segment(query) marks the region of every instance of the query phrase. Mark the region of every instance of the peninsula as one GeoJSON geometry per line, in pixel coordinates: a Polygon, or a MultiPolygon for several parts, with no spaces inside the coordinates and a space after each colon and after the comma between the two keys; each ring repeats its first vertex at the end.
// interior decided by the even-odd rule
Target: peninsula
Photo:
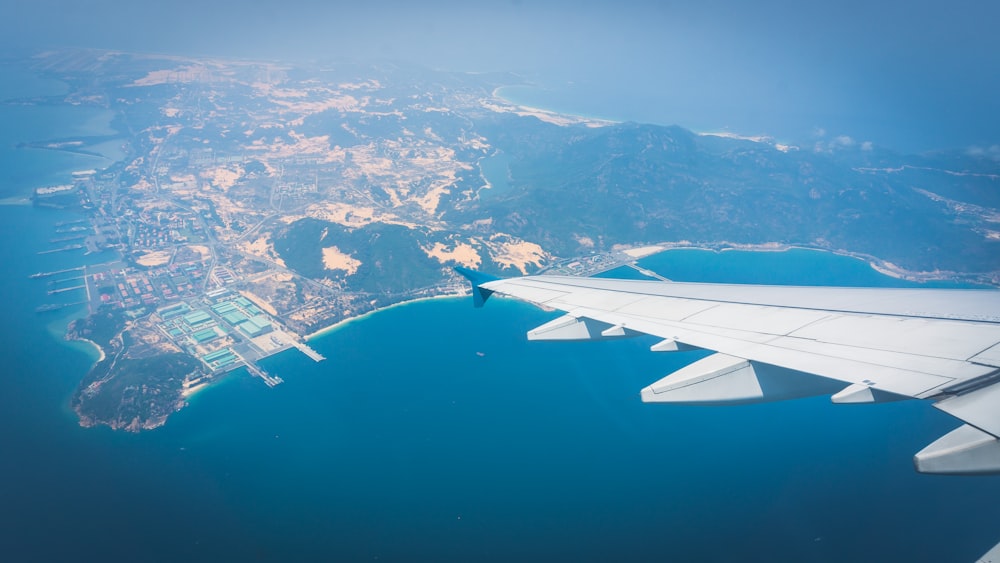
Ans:
{"type": "Polygon", "coordinates": [[[244,368],[271,386],[284,380],[260,368],[259,359],[294,347],[320,362],[304,337],[333,324],[403,301],[464,292],[464,283],[451,272],[454,264],[512,276],[549,269],[584,274],[632,262],[640,254],[671,246],[772,248],[798,245],[858,255],[901,277],[958,279],[997,284],[1000,267],[1000,193],[995,164],[965,153],[907,156],[867,146],[806,150],[755,138],[696,134],[681,128],[591,120],[513,105],[494,95],[498,87],[524,82],[515,75],[447,73],[387,64],[363,65],[342,62],[302,65],[72,50],[48,52],[33,58],[34,71],[66,81],[70,92],[53,98],[6,101],[21,104],[90,104],[113,110],[117,137],[25,139],[20,148],[88,152],[98,143],[119,142],[126,157],[106,169],[81,171],[66,185],[37,187],[32,199],[36,205],[80,210],[81,220],[57,226],[50,252],[108,252],[106,263],[32,276],[49,285],[54,302],[38,304],[40,313],[85,302],[90,316],[73,322],[66,337],[89,339],[104,355],[82,382],[72,402],[84,425],[104,424],[132,431],[157,427],[196,390],[234,369],[244,368]]]}

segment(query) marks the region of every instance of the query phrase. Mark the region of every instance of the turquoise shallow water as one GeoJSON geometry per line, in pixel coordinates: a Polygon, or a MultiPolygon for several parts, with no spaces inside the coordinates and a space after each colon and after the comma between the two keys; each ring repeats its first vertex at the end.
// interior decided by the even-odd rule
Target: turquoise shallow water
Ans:
{"type": "MultiPolygon", "coordinates": [[[[68,404],[73,390],[94,359],[92,350],[59,340],[68,316],[35,315],[32,308],[47,299],[44,282],[27,279],[29,273],[106,259],[69,254],[36,255],[68,213],[0,205],[0,234],[5,322],[0,325],[0,427],[5,430],[0,463],[0,543],[5,561],[43,561],[76,559],[146,561],[207,560],[288,560],[491,561],[529,560],[770,561],[971,561],[1000,538],[1000,478],[928,478],[912,471],[910,456],[958,423],[925,403],[909,402],[875,406],[833,406],[825,398],[726,408],[643,405],[638,390],[700,355],[648,353],[649,338],[605,343],[526,343],[523,332],[554,316],[522,304],[496,299],[478,311],[465,299],[436,300],[392,308],[318,338],[312,344],[330,360],[317,364],[294,352],[270,358],[265,367],[287,381],[273,390],[239,373],[196,396],[161,429],[137,435],[79,428],[68,404]]],[[[674,251],[647,258],[643,264],[675,279],[769,283],[896,284],[856,260],[815,252],[759,253],[674,251]]],[[[57,178],[78,164],[44,150],[37,166],[57,178]]],[[[38,138],[33,116],[18,114],[27,121],[16,126],[38,138]]],[[[20,157],[0,152],[5,170],[20,167],[20,157]]],[[[92,118],[85,113],[59,117],[83,124],[92,118]]]]}

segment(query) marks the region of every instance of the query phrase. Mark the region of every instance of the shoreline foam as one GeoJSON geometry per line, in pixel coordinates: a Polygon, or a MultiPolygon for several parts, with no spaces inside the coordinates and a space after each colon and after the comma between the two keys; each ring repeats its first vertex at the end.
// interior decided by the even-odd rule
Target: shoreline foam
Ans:
{"type": "Polygon", "coordinates": [[[524,85],[497,86],[490,94],[494,101],[510,106],[510,112],[527,117],[535,117],[539,120],[562,126],[577,124],[583,124],[589,127],[603,127],[623,123],[615,120],[571,113],[525,105],[504,96],[499,92],[504,88],[513,87],[524,85]]]}
{"type": "Polygon", "coordinates": [[[106,354],[104,349],[94,341],[87,338],[79,337],[74,337],[69,339],[70,341],[74,341],[86,343],[91,345],[98,353],[98,357],[91,367],[91,369],[102,362],[106,359],[106,354]]]}
{"type": "Polygon", "coordinates": [[[339,330],[345,326],[354,322],[366,319],[378,313],[403,306],[420,302],[444,299],[457,299],[466,297],[466,295],[455,293],[445,294],[406,300],[386,306],[374,309],[357,316],[345,318],[330,325],[319,329],[303,337],[306,342],[314,339],[339,330]]]}

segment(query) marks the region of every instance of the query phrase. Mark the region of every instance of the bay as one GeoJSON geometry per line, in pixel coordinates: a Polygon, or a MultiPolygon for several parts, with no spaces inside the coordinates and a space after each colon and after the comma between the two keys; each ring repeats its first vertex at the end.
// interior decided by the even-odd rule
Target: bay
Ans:
{"type": "MultiPolygon", "coordinates": [[[[26,305],[11,315],[6,341],[19,344],[3,380],[3,426],[18,429],[4,462],[5,540],[23,560],[64,559],[83,552],[104,558],[153,561],[233,559],[286,560],[346,559],[499,561],[528,559],[721,561],[748,555],[771,561],[972,560],[994,541],[999,484],[992,478],[934,478],[914,473],[909,456],[957,423],[923,402],[853,407],[831,405],[827,398],[725,408],[643,405],[637,390],[700,355],[652,355],[648,338],[602,343],[527,343],[522,333],[554,316],[520,303],[497,299],[478,311],[465,299],[441,299],[391,308],[315,339],[312,344],[329,359],[318,364],[292,351],[269,359],[265,367],[287,381],[273,390],[240,373],[198,394],[161,429],[138,435],[79,428],[67,407],[71,391],[93,358],[84,350],[66,347],[26,305]],[[952,542],[916,545],[913,534],[946,533],[952,542]]],[[[671,277],[700,263],[705,272],[783,272],[775,282],[796,283],[823,267],[827,282],[848,285],[868,267],[850,258],[806,251],[775,253],[685,251],[664,252],[642,262],[671,277]]],[[[9,295],[35,292],[25,268],[7,281],[9,295]]],[[[33,229],[22,208],[6,208],[7,219],[33,229]]],[[[30,247],[8,257],[31,261],[30,247]]]]}
{"type": "Polygon", "coordinates": [[[116,135],[116,131],[111,126],[113,111],[97,107],[37,101],[39,97],[58,97],[67,92],[67,86],[59,81],[39,77],[36,73],[22,64],[8,63],[0,65],[0,120],[4,125],[0,130],[0,199],[22,199],[30,195],[33,188],[70,183],[72,171],[105,168],[122,157],[120,142],[111,141],[88,149],[104,156],[96,156],[66,151],[21,147],[20,143],[35,143],[79,137],[116,135]]]}
{"type": "MultiPolygon", "coordinates": [[[[240,372],[196,395],[160,429],[138,435],[79,427],[68,403],[78,383],[97,357],[91,347],[61,340],[66,324],[81,308],[37,315],[34,306],[51,300],[44,281],[28,279],[28,274],[109,259],[77,253],[36,254],[47,247],[57,222],[79,218],[70,212],[0,205],[0,255],[5,316],[0,328],[0,425],[5,431],[0,459],[0,539],[6,561],[39,561],[81,559],[142,561],[215,560],[307,561],[359,559],[465,561],[553,560],[792,561],[973,560],[1000,538],[1000,482],[995,478],[943,478],[918,475],[910,465],[911,455],[958,423],[925,403],[916,401],[874,406],[835,406],[825,398],[724,408],[643,405],[637,391],[701,354],[650,354],[648,338],[602,343],[527,343],[524,332],[554,316],[526,305],[495,298],[479,311],[466,299],[441,299],[398,306],[346,325],[311,342],[329,360],[317,364],[292,351],[269,359],[264,367],[287,381],[273,389],[240,372]],[[948,538],[927,543],[913,538],[948,538]]],[[[676,280],[841,285],[904,285],[851,258],[800,250],[772,253],[684,251],[661,252],[641,264],[676,280]]],[[[45,107],[36,115],[17,113],[3,141],[4,193],[23,194],[37,183],[58,182],[84,162],[56,151],[11,151],[11,143],[105,130],[99,113],[45,107]]]]}

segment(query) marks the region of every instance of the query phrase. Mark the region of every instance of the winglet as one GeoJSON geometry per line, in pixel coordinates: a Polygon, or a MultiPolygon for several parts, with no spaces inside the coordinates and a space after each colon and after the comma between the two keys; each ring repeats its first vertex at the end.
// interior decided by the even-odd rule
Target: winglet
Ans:
{"type": "Polygon", "coordinates": [[[474,302],[474,306],[478,308],[483,306],[485,302],[494,291],[481,287],[481,284],[502,279],[497,277],[479,272],[465,267],[458,266],[453,269],[457,272],[469,280],[471,284],[474,302]]]}

